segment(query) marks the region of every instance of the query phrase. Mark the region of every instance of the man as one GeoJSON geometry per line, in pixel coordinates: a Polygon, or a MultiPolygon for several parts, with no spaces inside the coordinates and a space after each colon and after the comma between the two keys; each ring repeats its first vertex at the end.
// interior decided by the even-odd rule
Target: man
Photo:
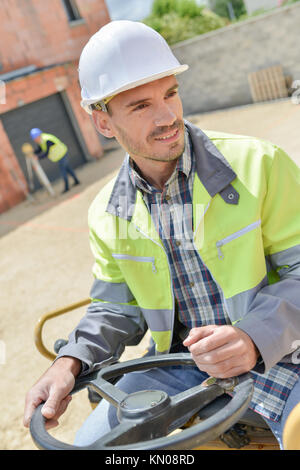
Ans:
{"type": "MultiPolygon", "coordinates": [[[[107,138],[115,137],[128,153],[118,176],[103,189],[92,204],[89,214],[91,248],[95,257],[94,273],[95,279],[91,292],[92,301],[85,316],[70,336],[68,345],[62,348],[58,358],[27,395],[24,422],[27,427],[34,408],[44,400],[43,415],[49,419],[48,426],[54,425],[68,405],[75,378],[118,359],[127,344],[137,343],[148,327],[155,345],[150,353],[190,351],[195,362],[195,368],[172,367],[124,375],[117,385],[127,393],[143,389],[161,389],[172,395],[200,383],[210,375],[225,378],[251,371],[255,386],[250,408],[262,414],[280,442],[284,422],[290,410],[299,400],[299,366],[293,363],[293,354],[300,336],[300,301],[299,294],[300,266],[299,169],[280,148],[256,139],[210,132],[206,134],[184,120],[176,75],[188,68],[180,65],[161,36],[143,24],[118,20],[107,25],[92,37],[81,55],[79,70],[82,93],[82,106],[92,115],[96,128],[107,138]]],[[[83,426],[76,438],[77,445],[87,445],[117,424],[116,412],[103,400],[83,426]]]]}
{"type": "Polygon", "coordinates": [[[38,157],[40,159],[48,157],[50,161],[54,162],[58,162],[61,175],[64,181],[64,189],[61,194],[68,192],[69,190],[68,174],[73,178],[74,182],[74,186],[80,184],[80,183],[75,173],[70,166],[68,162],[68,154],[67,156],[68,149],[66,145],[59,139],[55,136],[51,134],[43,133],[39,128],[33,128],[30,132],[30,136],[36,143],[38,147],[35,151],[35,153],[38,157]]]}

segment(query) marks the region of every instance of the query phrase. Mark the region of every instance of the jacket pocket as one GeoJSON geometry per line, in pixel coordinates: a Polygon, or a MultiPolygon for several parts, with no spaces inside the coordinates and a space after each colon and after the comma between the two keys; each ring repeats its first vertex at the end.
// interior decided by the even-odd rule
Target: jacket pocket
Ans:
{"type": "Polygon", "coordinates": [[[261,225],[261,221],[260,219],[256,221],[226,237],[216,242],[216,246],[218,251],[218,255],[219,259],[223,259],[224,255],[221,248],[225,245],[238,238],[255,229],[261,225]]]}
{"type": "Polygon", "coordinates": [[[138,262],[143,263],[151,263],[152,265],[152,270],[155,274],[157,272],[155,264],[155,258],[153,257],[147,257],[128,255],[124,254],[120,254],[112,253],[112,257],[115,259],[122,260],[126,260],[138,262]]]}

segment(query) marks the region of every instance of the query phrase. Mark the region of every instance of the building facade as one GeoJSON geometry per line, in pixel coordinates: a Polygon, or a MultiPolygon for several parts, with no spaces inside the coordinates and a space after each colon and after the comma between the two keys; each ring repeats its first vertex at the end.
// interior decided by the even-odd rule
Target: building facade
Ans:
{"type": "MultiPolygon", "coordinates": [[[[90,118],[80,107],[80,89],[78,81],[78,60],[82,49],[91,35],[110,20],[105,0],[38,0],[1,0],[0,11],[2,27],[0,33],[0,207],[0,214],[25,199],[27,188],[27,179],[25,159],[22,150],[23,143],[30,142],[29,132],[32,127],[39,127],[45,132],[56,135],[68,145],[71,165],[75,168],[94,158],[99,158],[103,153],[103,146],[90,118]]],[[[59,176],[57,167],[44,158],[42,165],[50,180],[53,181],[59,176]]],[[[38,180],[35,187],[39,187],[38,180]]]]}

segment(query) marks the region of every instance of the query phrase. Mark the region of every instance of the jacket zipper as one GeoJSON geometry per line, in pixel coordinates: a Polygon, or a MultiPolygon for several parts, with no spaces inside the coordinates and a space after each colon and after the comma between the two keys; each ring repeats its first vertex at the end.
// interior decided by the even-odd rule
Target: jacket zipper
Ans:
{"type": "MultiPolygon", "coordinates": [[[[172,302],[172,311],[173,309],[172,324],[171,329],[173,335],[174,330],[174,326],[175,308],[175,299],[173,287],[172,282],[172,277],[171,270],[169,262],[168,257],[164,248],[160,243],[154,240],[142,231],[139,227],[135,225],[136,230],[141,233],[144,237],[148,239],[160,247],[166,255],[169,272],[171,284],[172,302]]],[[[169,350],[170,350],[171,345],[170,343],[169,350]]],[[[171,342],[172,344],[172,339],[171,342]]]]}
{"type": "Polygon", "coordinates": [[[157,272],[155,264],[155,258],[153,257],[146,257],[136,256],[121,254],[112,254],[113,258],[118,259],[123,259],[130,260],[138,262],[148,262],[152,263],[152,271],[156,273],[157,272]]]}
{"type": "Polygon", "coordinates": [[[259,220],[255,222],[250,224],[242,229],[228,236],[223,239],[216,242],[216,246],[218,251],[218,255],[219,259],[223,259],[224,258],[224,254],[222,252],[221,247],[232,241],[232,240],[236,239],[245,234],[256,228],[261,224],[261,220],[259,220]]]}

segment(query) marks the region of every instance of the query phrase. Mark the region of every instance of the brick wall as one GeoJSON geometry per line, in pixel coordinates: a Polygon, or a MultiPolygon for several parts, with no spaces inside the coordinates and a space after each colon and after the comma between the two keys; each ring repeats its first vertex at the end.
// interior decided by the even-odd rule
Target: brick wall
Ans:
{"type": "Polygon", "coordinates": [[[78,60],[82,49],[92,34],[111,20],[104,0],[76,0],[82,19],[70,23],[61,0],[13,0],[1,0],[0,5],[1,24],[0,35],[0,74],[4,74],[17,69],[33,65],[39,69],[49,67],[46,69],[37,71],[21,78],[14,79],[0,84],[0,214],[16,204],[25,199],[27,184],[11,145],[1,122],[1,114],[11,110],[44,98],[58,92],[65,91],[79,128],[90,156],[98,158],[104,153],[98,135],[89,117],[80,106],[80,90],[78,82],[78,60]]]}
{"type": "Polygon", "coordinates": [[[58,92],[65,91],[70,102],[71,106],[88,149],[90,155],[94,157],[98,157],[102,155],[103,151],[96,131],[88,115],[80,106],[80,88],[78,84],[78,74],[76,64],[70,63],[35,73],[22,78],[11,81],[6,84],[6,103],[0,106],[0,121],[1,119],[1,114],[18,107],[46,97],[58,92]]]}
{"type": "Polygon", "coordinates": [[[11,81],[6,84],[6,103],[0,105],[0,140],[1,144],[0,157],[0,213],[13,206],[25,198],[24,188],[26,188],[27,184],[6,134],[1,123],[1,114],[8,111],[51,95],[60,91],[65,91],[69,100],[71,106],[89,153],[92,157],[99,158],[104,154],[96,131],[87,113],[83,111],[80,105],[80,89],[78,83],[78,76],[77,67],[72,63],[61,66],[55,67],[51,69],[35,73],[25,77],[11,81]],[[12,173],[18,176],[17,178],[12,176],[12,173]]]}
{"type": "Polygon", "coordinates": [[[292,76],[294,80],[300,79],[299,40],[300,2],[288,7],[282,8],[246,21],[235,24],[181,43],[173,47],[174,53],[181,62],[189,64],[190,69],[178,77],[185,113],[189,114],[248,104],[252,102],[250,90],[247,77],[249,73],[266,67],[279,64],[283,66],[284,74],[292,76]]]}
{"type": "Polygon", "coordinates": [[[0,33],[0,59],[2,66],[1,73],[32,65],[39,67],[75,60],[79,57],[82,48],[89,38],[93,34],[103,25],[111,20],[104,0],[77,0],[78,8],[82,17],[82,21],[69,23],[63,4],[61,0],[1,0],[0,5],[1,26],[0,33]]]}
{"type": "Polygon", "coordinates": [[[0,170],[0,213],[5,211],[24,200],[26,196],[27,184],[14,153],[9,140],[0,120],[0,137],[1,147],[0,170]]]}

